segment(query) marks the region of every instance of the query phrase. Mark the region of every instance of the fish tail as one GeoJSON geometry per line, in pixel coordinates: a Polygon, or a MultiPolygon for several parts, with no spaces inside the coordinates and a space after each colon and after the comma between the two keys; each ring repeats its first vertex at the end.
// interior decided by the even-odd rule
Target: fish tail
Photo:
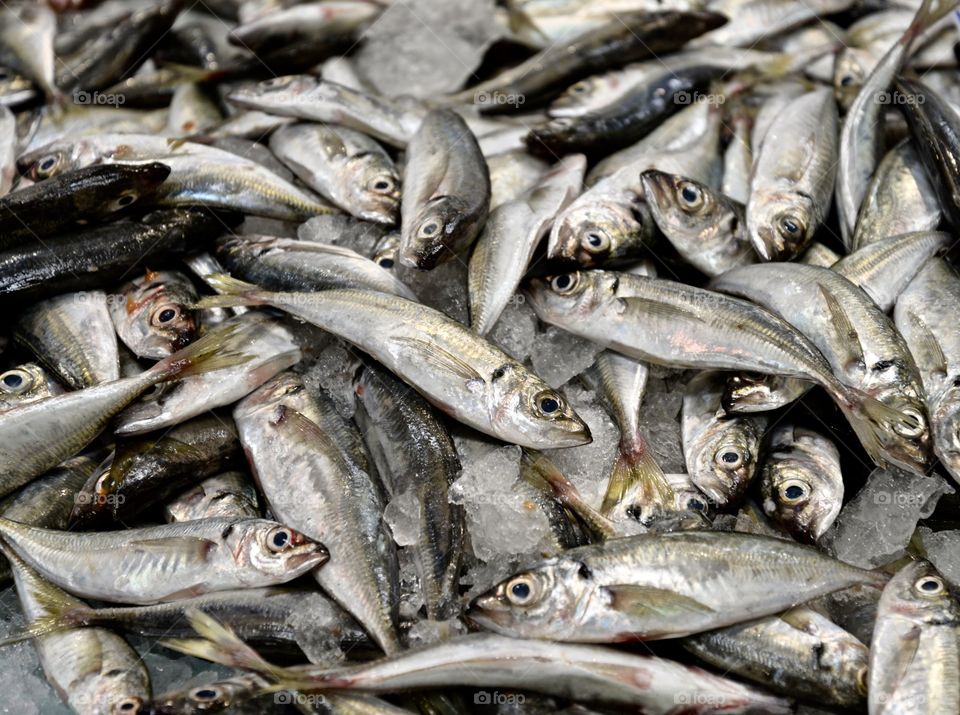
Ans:
{"type": "Polygon", "coordinates": [[[610,475],[606,492],[600,509],[601,513],[607,515],[628,496],[644,505],[663,505],[672,503],[675,498],[674,491],[667,481],[662,470],[650,450],[643,435],[638,432],[630,439],[621,441],[610,475]]]}
{"type": "Polygon", "coordinates": [[[221,295],[203,297],[191,307],[195,310],[256,305],[262,305],[268,303],[259,294],[261,289],[256,285],[232,277],[225,274],[216,273],[203,277],[208,284],[221,295]]]}
{"type": "Polygon", "coordinates": [[[0,648],[33,638],[39,638],[57,632],[90,626],[95,622],[95,611],[91,608],[61,601],[55,601],[50,598],[43,598],[45,608],[52,612],[47,615],[37,617],[22,630],[0,640],[0,648]]]}
{"type": "Polygon", "coordinates": [[[242,364],[251,360],[253,356],[243,353],[241,347],[248,343],[252,326],[243,326],[234,324],[212,331],[198,340],[154,365],[145,375],[150,378],[150,384],[176,379],[242,364]]]}
{"type": "Polygon", "coordinates": [[[935,23],[957,8],[956,0],[923,0],[910,25],[902,37],[901,42],[909,47],[917,38],[925,32],[935,23]]]}

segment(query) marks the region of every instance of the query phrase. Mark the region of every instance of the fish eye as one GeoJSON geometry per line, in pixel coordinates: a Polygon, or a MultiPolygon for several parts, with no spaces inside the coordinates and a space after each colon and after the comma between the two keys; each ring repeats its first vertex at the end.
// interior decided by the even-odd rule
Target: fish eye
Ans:
{"type": "Polygon", "coordinates": [[[747,462],[749,458],[749,453],[728,447],[722,447],[715,453],[715,460],[720,467],[727,469],[737,469],[747,462]]]}
{"type": "Polygon", "coordinates": [[[390,192],[394,189],[394,185],[393,181],[385,177],[381,177],[373,182],[371,187],[373,191],[384,193],[390,192]]]}
{"type": "Polygon", "coordinates": [[[201,687],[194,690],[190,693],[189,697],[197,701],[212,701],[219,697],[220,691],[214,687],[206,686],[208,687],[201,687]]]}
{"type": "Polygon", "coordinates": [[[684,207],[694,210],[700,208],[703,204],[703,193],[700,188],[691,182],[682,182],[679,186],[679,196],[684,207]]]}
{"type": "Polygon", "coordinates": [[[562,295],[572,292],[576,287],[579,282],[579,274],[573,273],[560,275],[555,277],[550,280],[550,286],[553,291],[562,295]]]}
{"type": "Polygon", "coordinates": [[[58,155],[50,155],[43,158],[37,163],[36,174],[41,177],[46,177],[56,168],[60,161],[58,155]]]}
{"type": "Polygon", "coordinates": [[[570,92],[576,94],[581,94],[587,91],[587,84],[584,82],[578,82],[571,86],[569,89],[570,92]]]}
{"type": "Polygon", "coordinates": [[[849,74],[845,74],[840,80],[841,86],[846,87],[852,85],[854,81],[854,77],[849,74]]]}
{"type": "Polygon", "coordinates": [[[178,305],[160,305],[154,312],[151,318],[151,324],[159,326],[169,323],[180,317],[180,309],[178,305]]]}
{"type": "Polygon", "coordinates": [[[686,504],[686,508],[691,511],[702,512],[706,512],[706,505],[698,498],[695,497],[688,500],[686,504]]]}
{"type": "Polygon", "coordinates": [[[29,373],[20,369],[12,369],[0,375],[0,390],[8,394],[21,394],[30,389],[33,385],[33,380],[29,373]]]}
{"type": "Polygon", "coordinates": [[[917,410],[911,407],[901,408],[901,413],[905,419],[897,422],[894,426],[894,431],[905,437],[911,438],[920,436],[924,431],[925,425],[925,421],[922,414],[917,410]]]}
{"type": "Polygon", "coordinates": [[[780,501],[785,504],[791,505],[800,503],[804,501],[808,498],[810,491],[810,486],[806,482],[796,479],[786,480],[778,489],[780,501]]]}
{"type": "Polygon", "coordinates": [[[514,604],[520,606],[530,605],[536,598],[536,591],[534,581],[528,576],[518,576],[507,583],[506,590],[506,594],[509,601],[514,604]]]}
{"type": "Polygon", "coordinates": [[[392,268],[395,264],[394,259],[389,257],[383,257],[377,261],[380,266],[384,268],[392,268]]]}
{"type": "Polygon", "coordinates": [[[584,237],[582,244],[585,250],[591,253],[597,253],[609,250],[611,243],[609,236],[605,233],[601,231],[592,231],[584,237]]]}
{"type": "Polygon", "coordinates": [[[123,713],[126,715],[133,715],[139,711],[142,703],[139,698],[130,697],[132,698],[127,698],[117,703],[114,707],[114,711],[118,713],[123,713]]]}
{"type": "Polygon", "coordinates": [[[292,77],[276,77],[271,79],[263,81],[260,86],[267,88],[273,88],[282,87],[292,82],[294,78],[292,77]]]}
{"type": "Polygon", "coordinates": [[[430,220],[423,224],[422,224],[419,231],[420,235],[427,236],[431,236],[435,234],[439,231],[440,227],[438,223],[434,220],[430,220]]]}
{"type": "Polygon", "coordinates": [[[914,583],[914,590],[922,596],[937,596],[943,593],[946,589],[943,580],[936,576],[923,576],[914,583]]]}
{"type": "Polygon", "coordinates": [[[802,221],[792,215],[786,215],[779,219],[778,224],[778,230],[783,237],[787,238],[795,238],[804,233],[805,227],[802,221]]]}
{"type": "Polygon", "coordinates": [[[290,546],[293,540],[293,536],[290,530],[286,528],[281,527],[273,530],[267,537],[268,547],[271,551],[277,553],[281,552],[290,546]]]}
{"type": "Polygon", "coordinates": [[[132,194],[126,194],[119,197],[116,201],[116,205],[122,208],[130,205],[134,203],[136,199],[136,196],[132,194]]]}
{"type": "Polygon", "coordinates": [[[559,394],[551,390],[546,390],[539,393],[534,397],[534,401],[536,408],[542,416],[552,416],[560,413],[563,409],[563,399],[559,394]]]}

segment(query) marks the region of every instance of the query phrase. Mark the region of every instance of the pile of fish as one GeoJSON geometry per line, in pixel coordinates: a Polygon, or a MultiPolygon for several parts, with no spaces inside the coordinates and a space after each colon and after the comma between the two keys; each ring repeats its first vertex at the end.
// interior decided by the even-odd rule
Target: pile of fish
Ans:
{"type": "Polygon", "coordinates": [[[186,0],[9,0],[0,3],[0,300],[9,319],[0,337],[0,711],[30,715],[171,715],[191,713],[540,713],[960,715],[960,431],[960,279],[953,231],[960,230],[960,13],[956,0],[186,0]]]}

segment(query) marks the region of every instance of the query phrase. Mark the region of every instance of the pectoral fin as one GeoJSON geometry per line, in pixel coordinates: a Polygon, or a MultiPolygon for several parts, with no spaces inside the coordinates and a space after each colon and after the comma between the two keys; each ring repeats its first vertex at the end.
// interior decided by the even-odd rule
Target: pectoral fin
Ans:
{"type": "Polygon", "coordinates": [[[844,368],[847,370],[864,369],[865,365],[864,353],[859,335],[837,297],[823,284],[817,284],[826,304],[827,309],[835,326],[837,334],[841,337],[841,345],[845,353],[844,368]]]}
{"type": "Polygon", "coordinates": [[[483,380],[483,376],[474,368],[465,361],[436,344],[432,342],[411,337],[402,337],[395,339],[404,345],[425,361],[438,370],[466,381],[475,380],[483,380]]]}

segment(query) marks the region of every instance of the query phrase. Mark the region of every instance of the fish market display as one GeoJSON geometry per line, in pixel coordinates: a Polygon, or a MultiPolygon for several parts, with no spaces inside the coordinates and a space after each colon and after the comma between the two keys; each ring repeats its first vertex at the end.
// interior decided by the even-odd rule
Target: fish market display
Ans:
{"type": "Polygon", "coordinates": [[[827,715],[960,715],[960,0],[19,0],[0,2],[0,351],[0,711],[30,715],[288,715],[293,712],[370,715],[827,715]]]}

